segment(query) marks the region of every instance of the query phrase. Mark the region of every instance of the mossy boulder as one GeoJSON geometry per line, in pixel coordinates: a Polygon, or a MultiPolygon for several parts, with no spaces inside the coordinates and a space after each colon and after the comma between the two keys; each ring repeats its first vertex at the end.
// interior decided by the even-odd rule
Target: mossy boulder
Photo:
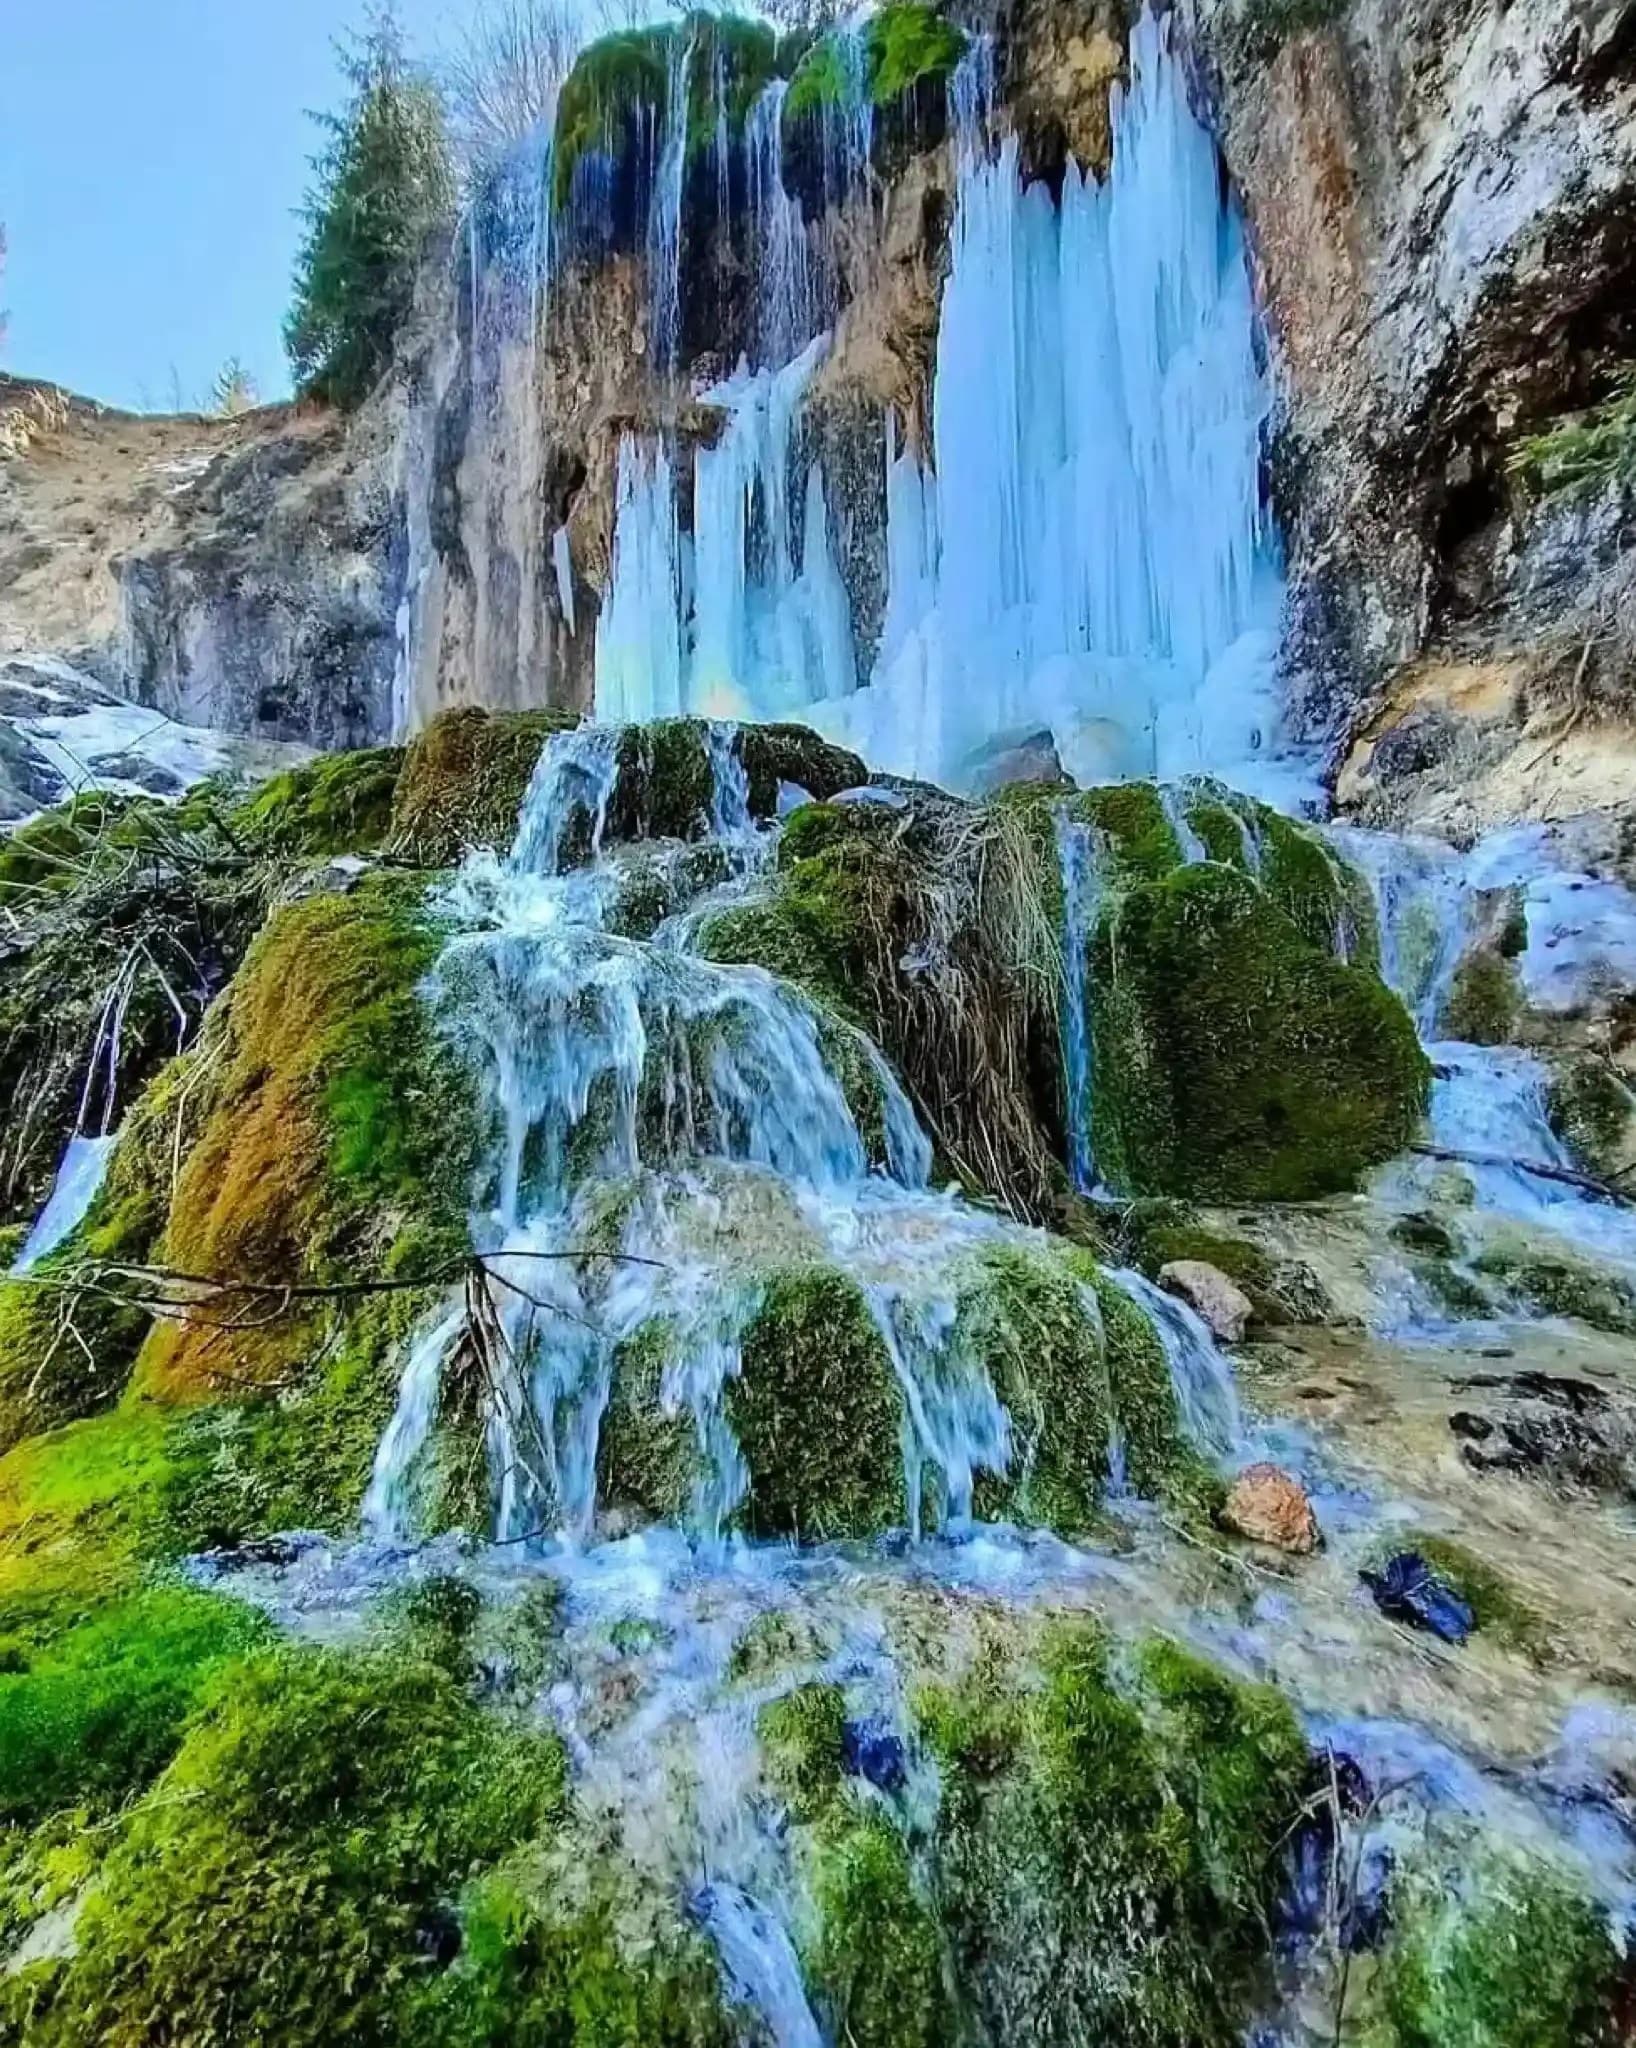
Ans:
{"type": "Polygon", "coordinates": [[[754,100],[778,71],[779,39],[772,28],[757,19],[694,9],[680,20],[618,30],[589,43],[578,55],[558,98],[553,163],[554,199],[559,208],[569,202],[578,165],[588,154],[605,153],[623,166],[645,133],[662,133],[669,111],[671,65],[679,42],[689,51],[684,164],[714,144],[718,115],[725,120],[730,138],[737,141],[754,100]]]}
{"type": "Polygon", "coordinates": [[[1538,1248],[1521,1237],[1504,1236],[1490,1241],[1472,1262],[1477,1273],[1500,1284],[1513,1298],[1540,1315],[1572,1319],[1615,1336],[1636,1336],[1636,1287],[1620,1273],[1560,1251],[1538,1248]]]}
{"type": "Polygon", "coordinates": [[[1557,1061],[1547,1096],[1547,1114],[1552,1128],[1585,1172],[1607,1181],[1636,1170],[1636,1093],[1622,1074],[1595,1054],[1567,1054],[1557,1061]]]}
{"type": "Polygon", "coordinates": [[[273,778],[233,807],[226,818],[231,832],[261,852],[287,859],[316,859],[345,854],[366,854],[380,850],[391,832],[395,797],[405,757],[402,747],[382,747],[330,754],[273,778]]]}
{"type": "Polygon", "coordinates": [[[467,707],[439,715],[409,744],[395,788],[391,822],[392,844],[429,866],[453,864],[472,846],[508,847],[515,835],[519,811],[540,753],[550,735],[578,723],[573,714],[553,709],[518,712],[493,712],[467,707]]]}
{"type": "Polygon", "coordinates": [[[111,1846],[77,1925],[74,1951],[7,1980],[8,2013],[41,2045],[151,2041],[154,2013],[177,2040],[256,2039],[293,2045],[352,2039],[380,2043],[465,2039],[437,2010],[449,1989],[426,1961],[459,1888],[552,1827],[561,1813],[564,1773],[560,1746],[549,1736],[515,1730],[477,1708],[439,1663],[406,1647],[354,1655],[281,1647],[229,1668],[149,1799],[137,1808],[111,1846]]]}
{"type": "Polygon", "coordinates": [[[919,1702],[920,1736],[936,1757],[943,1789],[935,1845],[938,1894],[954,1972],[986,2038],[1018,2045],[1118,2039],[1199,2048],[1241,2040],[1248,2009],[1264,1978],[1280,1846],[1299,1812],[1308,1768],[1307,1749],[1291,1710],[1270,1690],[1238,1683],[1173,1642],[1158,1638],[1122,1654],[1092,1620],[1060,1622],[1042,1643],[1037,1675],[985,1664],[957,1685],[928,1691],[919,1702]]]}
{"type": "Polygon", "coordinates": [[[727,1384],[727,1413],[751,1477],[743,1515],[748,1530],[759,1536],[795,1535],[807,1540],[871,1534],[906,1522],[902,1443],[903,1397],[875,1321],[856,1282],[838,1268],[818,1265],[785,1269],[767,1277],[759,1309],[743,1335],[741,1373],[727,1384]]]}
{"type": "Polygon", "coordinates": [[[1485,1853],[1456,1874],[1430,1867],[1408,1871],[1392,1889],[1392,1913],[1398,1931],[1385,1956],[1379,1999],[1396,2048],[1607,2048],[1627,2037],[1628,1965],[1616,1944],[1605,1913],[1565,1873],[1516,1857],[1485,1853]]]}
{"type": "Polygon", "coordinates": [[[1094,1148],[1105,1177],[1121,1190],[1219,1200],[1299,1200],[1354,1186],[1365,1169],[1397,1152],[1410,1140],[1424,1108],[1430,1072],[1405,1009],[1375,974],[1314,947],[1267,891],[1233,868],[1204,862],[1120,889],[1104,914],[1089,953],[1095,1072],[1094,1148]]]}
{"type": "Polygon", "coordinates": [[[940,8],[918,0],[891,0],[866,19],[861,32],[861,77],[855,79],[840,46],[841,30],[832,30],[812,43],[793,70],[784,118],[793,123],[846,103],[851,92],[861,86],[864,99],[877,108],[886,107],[922,85],[944,86],[966,48],[965,34],[940,8]]]}

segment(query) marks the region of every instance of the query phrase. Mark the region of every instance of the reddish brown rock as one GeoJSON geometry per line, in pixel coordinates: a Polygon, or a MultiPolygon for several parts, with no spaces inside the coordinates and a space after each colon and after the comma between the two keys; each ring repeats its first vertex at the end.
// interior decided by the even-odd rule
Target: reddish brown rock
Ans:
{"type": "Polygon", "coordinates": [[[1296,1555],[1309,1555],[1321,1545],[1322,1537],[1308,1494],[1300,1481],[1276,1465],[1262,1462],[1248,1467],[1236,1478],[1218,1518],[1223,1528],[1236,1535],[1296,1555]]]}

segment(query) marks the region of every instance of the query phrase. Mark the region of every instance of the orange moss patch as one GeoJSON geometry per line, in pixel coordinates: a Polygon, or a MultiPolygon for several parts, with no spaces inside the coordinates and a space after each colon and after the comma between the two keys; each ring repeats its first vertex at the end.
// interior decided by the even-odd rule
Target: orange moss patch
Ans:
{"type": "MultiPolygon", "coordinates": [[[[376,875],[344,895],[317,895],[276,912],[256,941],[230,991],[203,1126],[177,1181],[163,1248],[167,1264],[214,1281],[298,1284],[377,1277],[390,1257],[405,1264],[404,1243],[448,1250],[464,1243],[463,1218],[478,1136],[469,1092],[418,991],[441,941],[422,911],[423,885],[407,877],[376,875]]],[[[269,1303],[245,1301],[232,1317],[264,1326],[226,1330],[189,1322],[156,1329],[144,1350],[139,1373],[144,1387],[173,1399],[290,1382],[323,1350],[329,1315],[271,1314],[269,1303]]]]}

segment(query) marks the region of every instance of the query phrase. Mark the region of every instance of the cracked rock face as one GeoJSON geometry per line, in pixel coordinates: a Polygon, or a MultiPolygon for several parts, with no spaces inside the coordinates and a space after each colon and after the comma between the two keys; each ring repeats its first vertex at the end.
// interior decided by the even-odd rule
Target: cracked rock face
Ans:
{"type": "Polygon", "coordinates": [[[1190,0],[1230,167],[1246,195],[1284,400],[1275,479],[1291,543],[1296,661],[1308,729],[1338,735],[1363,688],[1475,614],[1512,613],[1535,629],[1549,613],[1549,531],[1531,530],[1506,480],[1506,457],[1519,437],[1602,395],[1611,366],[1636,352],[1631,286],[1636,269],[1636,75],[1630,9],[1608,0],[1544,0],[1524,8],[1495,0],[1349,0],[1322,26],[1282,34],[1260,0],[1190,0]]]}

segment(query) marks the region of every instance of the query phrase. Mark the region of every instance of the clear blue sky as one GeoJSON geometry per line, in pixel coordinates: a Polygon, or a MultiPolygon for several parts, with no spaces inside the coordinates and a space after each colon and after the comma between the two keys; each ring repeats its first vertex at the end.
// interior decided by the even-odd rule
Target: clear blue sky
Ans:
{"type": "MultiPolygon", "coordinates": [[[[238,355],[268,398],[288,393],[281,329],[315,129],[304,110],[335,104],[343,91],[330,49],[333,35],[361,19],[356,0],[76,0],[0,0],[0,215],[11,243],[0,294],[11,325],[0,368],[52,379],[88,396],[121,406],[168,406],[177,381],[185,403],[197,402],[227,358],[238,355]]],[[[470,0],[400,0],[399,16],[416,51],[431,54],[470,13],[470,0]]]]}

